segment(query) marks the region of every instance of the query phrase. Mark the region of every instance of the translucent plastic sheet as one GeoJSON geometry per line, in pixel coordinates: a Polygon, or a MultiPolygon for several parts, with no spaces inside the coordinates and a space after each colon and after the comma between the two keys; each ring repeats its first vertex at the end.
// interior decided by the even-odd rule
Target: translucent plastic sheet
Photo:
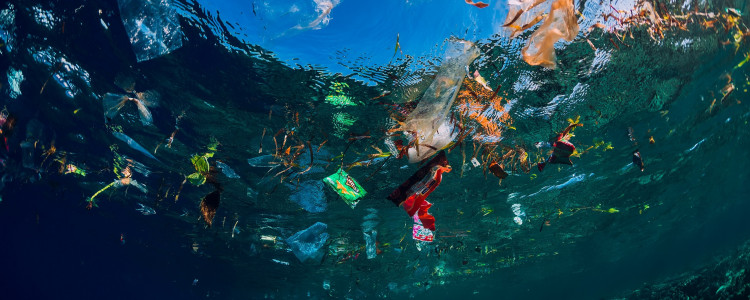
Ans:
{"type": "Polygon", "coordinates": [[[414,111],[410,113],[404,126],[404,130],[416,134],[421,149],[419,155],[415,152],[409,155],[410,162],[416,162],[428,157],[452,141],[455,136],[452,132],[453,126],[449,122],[448,113],[454,101],[466,74],[466,66],[472,63],[480,54],[477,48],[472,42],[457,40],[450,43],[435,79],[425,92],[421,100],[414,111]],[[432,149],[429,154],[423,154],[422,150],[432,149]]]}
{"type": "Polygon", "coordinates": [[[171,7],[170,0],[118,0],[121,18],[138,62],[146,61],[174,51],[182,46],[182,34],[177,15],[171,7]]]}
{"type": "Polygon", "coordinates": [[[15,45],[15,10],[13,4],[7,4],[0,7],[0,27],[0,40],[2,40],[6,49],[8,53],[12,52],[15,45]]]}
{"type": "Polygon", "coordinates": [[[293,191],[289,198],[291,201],[296,203],[308,212],[315,213],[324,212],[327,208],[327,203],[323,189],[325,184],[318,180],[309,180],[311,181],[301,182],[298,186],[288,185],[293,191]]]}
{"type": "Polygon", "coordinates": [[[297,258],[302,262],[310,261],[319,262],[321,261],[325,251],[321,251],[329,237],[326,223],[318,222],[308,228],[300,231],[296,233],[287,239],[286,242],[289,246],[297,258]]]}
{"type": "Polygon", "coordinates": [[[379,220],[377,214],[378,211],[374,208],[369,208],[366,210],[370,213],[365,216],[362,225],[363,235],[365,242],[365,247],[366,251],[367,259],[374,259],[377,255],[377,232],[376,228],[379,223],[379,220]]]}
{"type": "Polygon", "coordinates": [[[551,69],[556,69],[556,58],[554,44],[561,39],[572,41],[578,33],[579,29],[572,0],[557,0],[552,5],[549,15],[541,26],[535,31],[522,51],[524,60],[531,65],[539,65],[551,69]]]}
{"type": "Polygon", "coordinates": [[[542,20],[544,16],[549,10],[550,2],[546,0],[513,0],[508,1],[509,11],[505,21],[503,27],[510,29],[512,39],[524,31],[532,27],[542,20]]]}

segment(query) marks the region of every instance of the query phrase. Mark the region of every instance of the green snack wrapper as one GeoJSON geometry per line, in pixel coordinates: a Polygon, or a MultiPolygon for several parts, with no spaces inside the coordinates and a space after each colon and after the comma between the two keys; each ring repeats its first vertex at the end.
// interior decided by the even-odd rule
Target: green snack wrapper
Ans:
{"type": "Polygon", "coordinates": [[[364,197],[367,193],[356,180],[347,174],[343,169],[339,169],[338,171],[324,179],[324,182],[337,192],[342,199],[343,199],[353,210],[363,196],[364,197]]]}

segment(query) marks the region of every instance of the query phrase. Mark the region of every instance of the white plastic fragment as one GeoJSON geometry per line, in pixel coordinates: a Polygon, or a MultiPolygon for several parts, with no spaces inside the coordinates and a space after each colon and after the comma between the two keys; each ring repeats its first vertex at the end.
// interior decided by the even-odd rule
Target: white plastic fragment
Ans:
{"type": "Polygon", "coordinates": [[[10,91],[9,92],[9,96],[14,99],[22,94],[20,87],[20,84],[24,81],[24,76],[21,70],[17,70],[10,66],[7,73],[8,82],[10,91]]]}
{"type": "Polygon", "coordinates": [[[221,169],[223,174],[229,178],[231,178],[236,179],[241,177],[230,167],[226,164],[220,161],[215,162],[220,169],[221,169]]]}
{"type": "Polygon", "coordinates": [[[148,206],[146,206],[138,202],[139,208],[135,209],[140,212],[142,213],[140,214],[147,215],[155,215],[156,213],[154,209],[148,206]]]}
{"type": "Polygon", "coordinates": [[[476,157],[475,157],[471,159],[471,162],[474,167],[478,167],[480,166],[480,162],[478,161],[476,157]]]}

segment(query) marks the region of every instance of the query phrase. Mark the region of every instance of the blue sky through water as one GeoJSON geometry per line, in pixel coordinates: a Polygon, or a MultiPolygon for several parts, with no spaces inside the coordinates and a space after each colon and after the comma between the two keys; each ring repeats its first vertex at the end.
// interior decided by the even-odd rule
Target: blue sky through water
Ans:
{"type": "Polygon", "coordinates": [[[401,48],[397,55],[425,56],[440,56],[443,52],[438,48],[446,38],[453,36],[473,40],[489,38],[498,30],[507,13],[507,1],[489,1],[490,7],[479,9],[460,0],[392,0],[370,1],[348,0],[339,1],[321,0],[303,0],[263,1],[229,0],[220,1],[198,0],[212,15],[218,13],[222,20],[234,26],[236,36],[251,44],[259,45],[275,53],[279,59],[291,65],[314,65],[324,67],[330,72],[352,73],[340,64],[335,52],[346,50],[346,61],[365,56],[367,65],[387,65],[394,56],[397,34],[401,48]],[[330,14],[321,17],[331,5],[330,14]]]}

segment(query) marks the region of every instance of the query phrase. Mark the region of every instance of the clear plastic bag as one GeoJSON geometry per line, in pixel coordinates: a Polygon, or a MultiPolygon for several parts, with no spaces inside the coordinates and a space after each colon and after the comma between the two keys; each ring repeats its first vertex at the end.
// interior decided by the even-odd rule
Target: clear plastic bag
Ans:
{"type": "Polygon", "coordinates": [[[320,262],[325,252],[321,251],[329,237],[327,230],[327,225],[324,223],[318,222],[308,228],[298,232],[285,240],[297,258],[303,263],[309,260],[315,262],[320,262]]]}
{"type": "Polygon", "coordinates": [[[177,15],[171,7],[171,0],[118,0],[118,4],[122,21],[126,31],[130,39],[130,42],[138,62],[146,61],[174,51],[182,46],[182,33],[177,15]]]}
{"type": "Polygon", "coordinates": [[[414,150],[414,155],[409,154],[410,162],[417,162],[433,154],[452,141],[456,135],[448,117],[451,108],[466,74],[466,66],[472,63],[479,55],[479,50],[472,42],[461,40],[455,40],[450,42],[444,58],[435,79],[425,92],[421,100],[413,112],[409,114],[404,126],[404,130],[413,134],[419,139],[420,151],[419,156],[414,150]],[[421,149],[432,149],[428,155],[423,155],[421,149]]]}

